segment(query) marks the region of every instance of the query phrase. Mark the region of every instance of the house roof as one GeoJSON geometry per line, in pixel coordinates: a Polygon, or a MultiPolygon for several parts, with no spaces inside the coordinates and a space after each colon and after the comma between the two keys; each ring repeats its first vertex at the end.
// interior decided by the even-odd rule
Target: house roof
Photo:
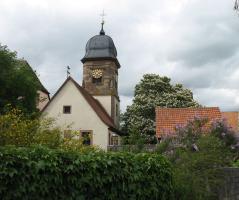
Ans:
{"type": "Polygon", "coordinates": [[[239,113],[237,112],[222,112],[222,117],[225,118],[228,124],[233,130],[237,132],[238,130],[238,125],[239,113]]]}
{"type": "Polygon", "coordinates": [[[163,108],[157,107],[156,110],[156,133],[159,138],[162,134],[173,134],[175,131],[176,126],[181,125],[185,125],[190,121],[194,119],[195,117],[206,118],[210,121],[220,119],[222,118],[221,113],[218,107],[196,108],[163,108]]]}
{"type": "Polygon", "coordinates": [[[48,95],[48,96],[50,100],[49,94],[50,94],[49,92],[43,85],[38,77],[35,72],[27,61],[23,59],[18,59],[17,62],[19,62],[19,63],[24,65],[28,67],[32,74],[32,75],[34,78],[39,84],[39,90],[40,90],[48,95]]]}
{"type": "Polygon", "coordinates": [[[119,134],[121,134],[121,132],[116,128],[112,118],[110,117],[98,100],[97,100],[91,95],[83,88],[71,77],[69,76],[58,90],[53,96],[43,109],[42,112],[44,112],[44,111],[54,99],[64,86],[65,86],[68,81],[72,81],[73,83],[92,108],[101,120],[102,122],[108,126],[110,130],[119,134]]]}

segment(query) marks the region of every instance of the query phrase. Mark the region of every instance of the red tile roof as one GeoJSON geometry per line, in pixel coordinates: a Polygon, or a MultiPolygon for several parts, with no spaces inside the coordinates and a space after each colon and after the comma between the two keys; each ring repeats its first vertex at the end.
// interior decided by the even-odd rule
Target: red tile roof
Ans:
{"type": "Polygon", "coordinates": [[[156,110],[156,135],[161,138],[162,134],[165,134],[174,133],[175,131],[176,126],[180,125],[182,126],[186,125],[189,121],[193,120],[195,117],[206,118],[210,121],[222,118],[221,113],[218,107],[198,108],[163,108],[157,107],[156,110]]]}
{"type": "Polygon", "coordinates": [[[230,128],[231,127],[234,131],[238,132],[238,125],[239,113],[237,112],[222,112],[222,117],[225,118],[230,128]]]}

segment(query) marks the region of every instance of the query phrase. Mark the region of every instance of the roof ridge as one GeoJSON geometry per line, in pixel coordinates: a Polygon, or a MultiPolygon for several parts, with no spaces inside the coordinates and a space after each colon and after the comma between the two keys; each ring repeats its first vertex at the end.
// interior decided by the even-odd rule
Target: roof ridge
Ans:
{"type": "Polygon", "coordinates": [[[83,88],[70,76],[64,81],[64,82],[61,86],[53,96],[43,109],[42,112],[44,112],[44,111],[49,105],[61,90],[67,82],[71,80],[78,90],[83,96],[85,99],[89,104],[101,120],[104,123],[108,126],[114,128],[116,128],[114,123],[112,119],[105,110],[103,106],[91,95],[83,88]],[[98,107],[99,109],[96,108],[98,107]]]}

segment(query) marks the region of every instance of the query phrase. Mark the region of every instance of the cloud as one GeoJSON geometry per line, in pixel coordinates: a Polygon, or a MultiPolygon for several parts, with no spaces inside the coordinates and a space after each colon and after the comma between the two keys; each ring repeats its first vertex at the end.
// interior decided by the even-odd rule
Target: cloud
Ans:
{"type": "Polygon", "coordinates": [[[24,57],[37,72],[44,85],[49,89],[52,94],[56,91],[66,78],[66,65],[70,66],[72,75],[80,84],[82,80],[82,64],[80,60],[84,56],[85,46],[88,39],[98,33],[100,28],[100,13],[104,7],[107,15],[106,20],[105,30],[113,39],[118,51],[118,58],[121,64],[119,75],[119,91],[121,98],[121,108],[124,112],[127,105],[131,103],[135,84],[140,80],[145,73],[155,73],[171,77],[173,83],[182,83],[193,91],[194,95],[201,104],[219,106],[223,109],[238,110],[239,58],[239,39],[238,35],[239,29],[239,19],[233,11],[233,1],[213,0],[208,1],[192,0],[153,0],[149,2],[142,0],[97,0],[80,1],[76,0],[0,0],[0,42],[9,46],[10,49],[18,52],[19,57],[24,57]]]}

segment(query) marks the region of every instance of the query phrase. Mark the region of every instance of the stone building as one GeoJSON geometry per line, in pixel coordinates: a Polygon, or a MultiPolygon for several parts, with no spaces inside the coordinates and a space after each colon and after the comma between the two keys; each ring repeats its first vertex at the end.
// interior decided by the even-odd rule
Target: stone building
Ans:
{"type": "Polygon", "coordinates": [[[119,119],[119,112],[120,102],[118,92],[118,71],[120,67],[117,57],[117,52],[112,38],[106,35],[103,29],[103,22],[100,34],[90,38],[86,45],[86,50],[85,55],[82,60],[83,66],[83,82],[81,87],[72,77],[68,77],[67,79],[44,108],[43,111],[47,116],[55,118],[57,125],[64,127],[69,124],[71,127],[65,130],[65,137],[67,137],[70,131],[74,130],[79,132],[79,138],[82,138],[85,144],[98,146],[106,150],[109,145],[118,145],[120,142],[119,119]]]}

